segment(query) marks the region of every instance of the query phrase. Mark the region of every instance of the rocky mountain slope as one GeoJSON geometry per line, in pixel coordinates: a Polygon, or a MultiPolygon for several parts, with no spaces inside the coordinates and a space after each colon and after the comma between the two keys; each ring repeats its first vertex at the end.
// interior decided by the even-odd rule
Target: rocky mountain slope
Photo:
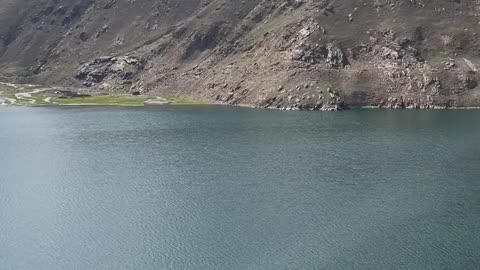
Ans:
{"type": "Polygon", "coordinates": [[[84,87],[101,92],[136,92],[231,104],[286,109],[316,109],[333,110],[346,107],[375,106],[398,108],[434,108],[480,106],[480,30],[480,0],[202,0],[0,0],[0,81],[35,83],[84,87]]]}

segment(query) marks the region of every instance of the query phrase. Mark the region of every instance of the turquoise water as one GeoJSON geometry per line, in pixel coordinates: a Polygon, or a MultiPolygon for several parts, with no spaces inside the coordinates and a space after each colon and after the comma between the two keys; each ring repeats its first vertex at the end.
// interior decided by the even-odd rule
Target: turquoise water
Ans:
{"type": "Polygon", "coordinates": [[[480,111],[403,111],[357,110],[334,113],[308,112],[285,112],[224,107],[195,106],[147,108],[0,108],[0,269],[45,270],[70,269],[169,269],[268,270],[289,269],[477,269],[480,264],[480,111]]]}

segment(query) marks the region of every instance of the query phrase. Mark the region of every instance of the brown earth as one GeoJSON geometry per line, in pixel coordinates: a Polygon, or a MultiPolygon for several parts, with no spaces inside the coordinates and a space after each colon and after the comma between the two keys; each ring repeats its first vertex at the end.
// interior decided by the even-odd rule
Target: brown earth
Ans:
{"type": "Polygon", "coordinates": [[[480,30],[480,0],[237,0],[35,0],[0,0],[0,81],[67,86],[88,87],[95,91],[135,92],[213,102],[285,109],[316,109],[333,110],[346,107],[375,106],[398,108],[435,108],[480,106],[480,30]]]}

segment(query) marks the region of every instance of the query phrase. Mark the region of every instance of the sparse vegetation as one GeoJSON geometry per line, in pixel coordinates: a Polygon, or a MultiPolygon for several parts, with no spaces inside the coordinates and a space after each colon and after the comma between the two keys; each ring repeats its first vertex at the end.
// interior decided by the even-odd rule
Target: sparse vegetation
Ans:
{"type": "Polygon", "coordinates": [[[207,104],[207,103],[199,101],[196,101],[184,99],[180,99],[173,97],[166,97],[166,101],[170,102],[171,104],[188,105],[196,105],[207,104]]]}
{"type": "Polygon", "coordinates": [[[13,87],[5,85],[0,84],[0,96],[5,97],[9,96],[13,96],[14,98],[14,94],[17,93],[17,89],[13,87]]]}
{"type": "Polygon", "coordinates": [[[180,104],[185,105],[200,104],[204,104],[206,103],[171,97],[164,98],[152,96],[135,96],[122,94],[110,95],[99,95],[76,97],[75,96],[63,98],[54,96],[55,89],[41,89],[37,86],[22,85],[12,86],[4,84],[0,84],[0,99],[4,100],[4,104],[8,105],[27,106],[81,106],[85,105],[96,106],[143,106],[146,100],[158,100],[165,101],[165,104],[180,104]]]}
{"type": "Polygon", "coordinates": [[[148,97],[144,97],[122,96],[90,96],[92,97],[69,98],[64,99],[58,98],[52,98],[52,103],[56,105],[103,105],[108,106],[106,105],[127,106],[143,106],[143,103],[147,100],[152,98],[148,97]]]}

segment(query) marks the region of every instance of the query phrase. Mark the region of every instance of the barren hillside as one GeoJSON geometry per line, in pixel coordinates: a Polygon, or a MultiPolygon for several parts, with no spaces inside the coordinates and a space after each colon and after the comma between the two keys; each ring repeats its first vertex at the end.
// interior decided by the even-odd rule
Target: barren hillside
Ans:
{"type": "Polygon", "coordinates": [[[21,82],[84,87],[101,92],[139,92],[232,104],[241,104],[282,109],[319,109],[332,110],[345,107],[368,106],[423,108],[480,106],[480,76],[477,70],[480,66],[480,0],[242,0],[46,0],[0,0],[0,81],[21,82]]]}

